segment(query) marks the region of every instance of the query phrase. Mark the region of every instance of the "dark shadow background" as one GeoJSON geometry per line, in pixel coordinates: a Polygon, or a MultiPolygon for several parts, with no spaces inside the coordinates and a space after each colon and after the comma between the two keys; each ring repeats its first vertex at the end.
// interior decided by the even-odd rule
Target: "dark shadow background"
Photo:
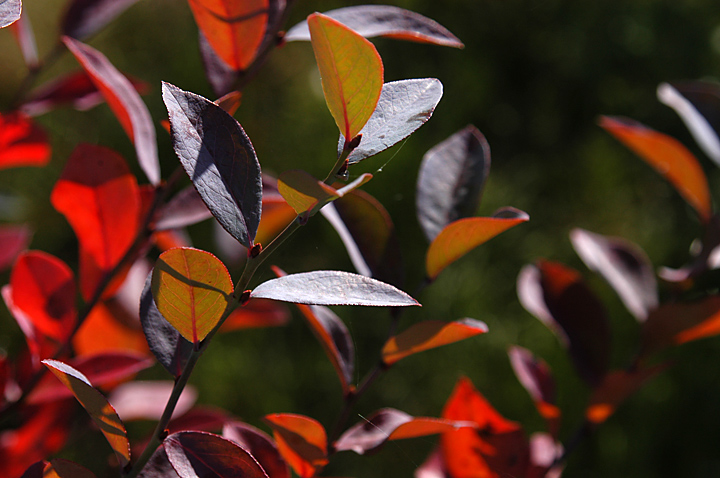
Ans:
{"type": "MultiPolygon", "coordinates": [[[[458,377],[466,374],[504,416],[521,422],[529,433],[544,428],[527,394],[516,381],[506,357],[509,344],[526,346],[549,363],[557,377],[560,408],[564,411],[562,438],[566,441],[581,421],[587,393],[557,339],[518,304],[514,283],[521,266],[540,257],[564,262],[580,270],[607,306],[613,329],[613,367],[627,366],[637,346],[638,326],[609,287],[586,269],[573,252],[567,233],[574,227],[627,238],[645,248],[654,265],[682,266],[690,243],[701,232],[698,221],[676,192],[662,179],[596,125],[599,114],[626,115],[679,139],[697,154],[707,172],[713,192],[720,182],[715,166],[702,155],[674,113],[655,99],[655,87],[663,81],[717,77],[720,63],[720,7],[710,0],[577,2],[569,0],[399,0],[393,3],[437,20],[465,42],[464,50],[378,39],[374,41],[385,63],[385,81],[437,76],[446,90],[433,118],[405,143],[360,164],[350,174],[377,173],[364,189],[377,197],[390,212],[400,236],[407,273],[407,290],[412,291],[421,279],[426,244],[414,214],[414,190],[418,166],[426,150],[472,122],[486,135],[493,151],[492,170],[478,214],[489,215],[499,206],[511,205],[529,212],[531,221],[498,237],[450,267],[418,298],[424,305],[403,315],[401,329],[421,319],[453,320],[468,316],[487,322],[491,333],[453,346],[430,351],[400,362],[359,402],[356,412],[364,417],[387,405],[415,415],[438,416],[458,377]]],[[[720,475],[720,378],[716,365],[720,352],[720,341],[711,338],[667,353],[676,365],[640,391],[570,457],[565,476],[702,477],[720,475]]],[[[264,413],[293,412],[313,416],[330,428],[341,407],[341,391],[329,362],[298,314],[293,320],[286,328],[248,331],[220,336],[200,363],[190,382],[200,390],[200,403],[224,407],[256,426],[264,413]]],[[[309,43],[292,43],[275,52],[258,78],[246,90],[237,117],[252,140],[265,172],[276,173],[300,167],[322,178],[334,162],[337,131],[320,93],[319,79],[309,43]]],[[[144,98],[157,122],[167,116],[159,94],[161,79],[207,97],[213,97],[199,60],[196,27],[186,3],[178,0],[142,0],[88,43],[102,51],[119,69],[149,82],[154,89],[144,98]]],[[[48,169],[3,171],[0,181],[2,221],[30,221],[37,230],[31,247],[52,252],[76,266],[77,246],[67,222],[49,206],[49,193],[71,150],[80,141],[103,144],[121,151],[134,167],[134,150],[108,108],[104,105],[87,112],[62,109],[38,118],[53,138],[54,157],[48,169]]],[[[271,260],[289,272],[323,269],[353,270],[335,231],[318,215],[271,260]]],[[[325,476],[410,476],[437,441],[432,437],[391,443],[372,458],[346,453],[335,456],[325,476]]],[[[373,366],[387,332],[389,316],[386,310],[336,308],[356,341],[358,379],[373,366]]],[[[66,2],[57,0],[25,0],[26,12],[36,29],[41,55],[51,49],[57,37],[57,20],[66,2]]],[[[9,31],[0,31],[0,105],[6,108],[26,71],[9,31]]],[[[84,464],[109,452],[91,432],[77,432],[77,447],[63,452],[84,464]]],[[[288,27],[315,11],[324,11],[358,2],[298,1],[288,27]]],[[[14,323],[3,311],[0,346],[13,352],[22,338],[14,323]]],[[[178,165],[168,137],[158,129],[159,148],[165,177],[178,165]]],[[[213,251],[210,223],[189,229],[196,246],[213,251]]],[[[39,80],[79,67],[68,54],[39,80]]],[[[141,378],[168,378],[158,366],[141,378]]]]}

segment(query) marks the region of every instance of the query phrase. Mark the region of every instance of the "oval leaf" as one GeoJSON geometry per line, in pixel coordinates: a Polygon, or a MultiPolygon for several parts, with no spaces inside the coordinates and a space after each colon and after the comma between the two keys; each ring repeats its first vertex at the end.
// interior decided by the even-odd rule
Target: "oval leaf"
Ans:
{"type": "Polygon", "coordinates": [[[123,467],[130,463],[130,449],[124,425],[113,408],[101,393],[91,385],[89,381],[84,375],[68,365],[56,360],[43,360],[43,364],[69,389],[89,414],[108,440],[120,463],[123,467]]]}
{"type": "Polygon", "coordinates": [[[252,291],[251,298],[266,298],[302,304],[325,305],[399,306],[420,305],[417,301],[404,292],[388,284],[360,275],[339,271],[315,271],[304,273],[292,274],[262,283],[252,291]]]}
{"type": "Polygon", "coordinates": [[[74,38],[81,40],[88,38],[102,29],[138,0],[73,0],[70,4],[63,19],[61,28],[62,34],[74,38]]]}
{"type": "Polygon", "coordinates": [[[168,110],[171,124],[174,148],[185,170],[211,212],[225,229],[242,244],[249,248],[253,245],[261,214],[262,182],[260,168],[253,146],[239,123],[215,103],[192,93],[187,92],[167,83],[163,83],[163,99],[168,110]]]}
{"type": "Polygon", "coordinates": [[[21,0],[0,0],[0,28],[6,27],[10,25],[19,19],[21,15],[22,5],[21,0]]]}
{"type": "Polygon", "coordinates": [[[155,225],[155,230],[160,231],[185,227],[209,219],[212,215],[199,194],[193,186],[189,186],[176,194],[157,214],[157,219],[155,225]]]}
{"type": "Polygon", "coordinates": [[[260,299],[253,299],[243,306],[235,309],[227,318],[224,322],[220,330],[226,332],[251,328],[274,327],[286,325],[290,318],[290,313],[285,305],[275,301],[260,299]]]}
{"type": "Polygon", "coordinates": [[[297,474],[302,478],[310,478],[314,476],[328,463],[327,452],[327,439],[325,430],[320,423],[313,419],[300,415],[283,413],[267,415],[262,419],[271,427],[280,453],[297,474]]]}
{"type": "MultiPolygon", "coordinates": [[[[118,386],[107,398],[123,421],[127,421],[143,419],[157,421],[161,419],[166,405],[174,389],[174,381],[132,381],[118,386]]],[[[172,415],[175,418],[184,414],[191,409],[197,398],[198,393],[194,387],[186,385],[183,390],[178,400],[172,415]]]]}
{"type": "Polygon", "coordinates": [[[208,41],[202,31],[199,31],[198,36],[199,48],[206,77],[216,95],[221,96],[233,89],[235,83],[240,76],[240,72],[231,68],[222,58],[220,58],[208,41]]]}
{"type": "Polygon", "coordinates": [[[170,435],[163,442],[163,447],[173,468],[181,478],[232,478],[236,477],[249,478],[268,478],[268,476],[254,458],[245,450],[229,440],[210,433],[195,431],[185,431],[170,435]]]}
{"type": "Polygon", "coordinates": [[[518,211],[511,217],[476,217],[457,220],[445,227],[435,238],[430,245],[426,255],[426,274],[431,280],[435,279],[446,267],[477,247],[503,232],[519,224],[529,220],[529,216],[522,211],[518,211]]]}
{"type": "Polygon", "coordinates": [[[323,90],[328,107],[340,131],[348,141],[354,139],[370,118],[377,104],[383,85],[383,63],[373,44],[339,22],[316,12],[309,16],[307,20],[310,32],[312,44],[322,81],[323,90]]]}
{"type": "Polygon", "coordinates": [[[195,344],[204,339],[217,324],[225,312],[228,302],[228,296],[233,292],[233,285],[230,275],[222,262],[210,253],[192,248],[177,248],[165,252],[159,256],[152,274],[152,293],[159,312],[185,339],[195,344]]]}
{"type": "Polygon", "coordinates": [[[290,478],[290,471],[286,462],[284,461],[271,437],[262,431],[252,426],[242,422],[229,422],[223,426],[223,437],[236,443],[250,453],[258,462],[267,474],[269,478],[290,478]]]}
{"type": "MultiPolygon", "coordinates": [[[[444,27],[436,22],[417,13],[393,6],[381,5],[360,5],[328,11],[324,14],[342,23],[366,38],[381,36],[424,43],[430,43],[458,48],[464,48],[462,42],[444,27]]],[[[310,34],[306,21],[292,27],[285,36],[286,41],[310,41],[310,34]]]]}
{"type": "Polygon", "coordinates": [[[45,133],[26,116],[20,113],[11,113],[0,116],[0,169],[22,166],[44,166],[50,160],[51,154],[50,146],[45,133]]]}
{"type": "Polygon", "coordinates": [[[282,172],[278,179],[278,190],[287,203],[299,214],[314,210],[317,205],[326,203],[335,198],[339,197],[336,190],[330,186],[318,180],[308,173],[301,170],[290,170],[282,172]]]}
{"type": "Polygon", "coordinates": [[[697,212],[703,222],[707,222],[712,214],[712,208],[706,176],[694,155],[684,146],[674,138],[655,131],[635,121],[623,118],[601,117],[600,125],[644,160],[671,183],[680,194],[697,212]]]}
{"type": "Polygon", "coordinates": [[[138,93],[128,79],[114,67],[102,53],[80,42],[69,37],[64,37],[63,41],[89,75],[94,83],[105,99],[135,147],[138,161],[149,181],[154,185],[158,185],[161,179],[157,149],[155,127],[149,112],[138,93]]]}
{"type": "Polygon", "coordinates": [[[390,338],[383,347],[382,354],[382,360],[387,365],[391,365],[408,356],[427,350],[456,342],[484,333],[488,331],[487,324],[477,320],[467,318],[459,321],[447,323],[440,321],[426,321],[417,323],[396,336],[390,338]]]}

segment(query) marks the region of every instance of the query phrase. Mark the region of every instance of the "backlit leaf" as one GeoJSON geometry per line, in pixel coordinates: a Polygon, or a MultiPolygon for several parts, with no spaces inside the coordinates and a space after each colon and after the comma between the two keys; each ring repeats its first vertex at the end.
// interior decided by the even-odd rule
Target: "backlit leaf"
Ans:
{"type": "Polygon", "coordinates": [[[22,5],[21,0],[0,0],[0,28],[6,27],[13,23],[19,19],[21,15],[22,5]]]}
{"type": "Polygon", "coordinates": [[[327,452],[327,439],[325,430],[320,423],[311,418],[300,415],[283,413],[265,415],[263,420],[272,428],[274,437],[279,451],[285,460],[301,478],[310,478],[314,476],[328,463],[327,452]]]}
{"type": "Polygon", "coordinates": [[[246,478],[268,478],[268,476],[254,458],[245,450],[231,441],[214,434],[197,431],[185,431],[170,435],[163,442],[163,447],[172,466],[181,478],[233,478],[237,477],[246,478]]]}
{"type": "Polygon", "coordinates": [[[449,265],[477,247],[505,231],[519,224],[529,220],[529,216],[524,212],[517,210],[506,210],[510,214],[498,213],[492,217],[475,217],[456,220],[445,227],[434,239],[430,245],[426,255],[426,271],[428,278],[434,279],[449,265]]]}
{"type": "Polygon", "coordinates": [[[291,170],[282,172],[278,179],[278,190],[285,200],[295,211],[298,214],[314,209],[319,204],[323,204],[330,201],[338,196],[336,190],[332,187],[316,179],[307,172],[300,170],[291,170]]]}
{"type": "Polygon", "coordinates": [[[207,252],[190,248],[179,248],[167,251],[160,255],[152,274],[152,292],[157,308],[164,318],[187,340],[195,344],[204,339],[217,324],[224,313],[228,303],[228,297],[233,291],[232,279],[223,263],[213,255],[207,252]]]}
{"type": "MultiPolygon", "coordinates": [[[[462,42],[444,27],[436,22],[417,13],[393,6],[381,5],[360,5],[328,11],[324,14],[347,26],[366,38],[381,36],[424,43],[430,43],[458,48],[463,48],[462,42]]],[[[307,22],[303,22],[289,29],[285,37],[286,41],[309,41],[310,37],[307,22]]]]}
{"type": "Polygon", "coordinates": [[[479,204],[486,180],[489,174],[491,161],[489,145],[482,133],[473,126],[469,125],[449,138],[430,149],[424,156],[420,167],[417,184],[416,206],[419,222],[427,238],[431,241],[436,238],[440,231],[453,221],[474,215],[479,204]]]}
{"type": "Polygon", "coordinates": [[[0,228],[0,270],[3,270],[13,264],[18,255],[28,247],[32,234],[29,228],[25,225],[2,225],[0,228]]]}
{"type": "Polygon", "coordinates": [[[456,342],[487,332],[487,324],[477,320],[467,318],[462,320],[448,323],[440,321],[425,321],[417,323],[396,336],[390,338],[383,347],[382,354],[382,359],[385,364],[391,365],[406,357],[420,352],[456,342]]]}
{"type": "Polygon", "coordinates": [[[130,172],[123,158],[117,153],[104,147],[81,143],[75,148],[51,194],[52,205],[63,214],[72,227],[80,244],[80,289],[86,301],[92,296],[103,277],[117,265],[135,240],[140,210],[139,190],[135,177],[130,172]]]}
{"type": "Polygon", "coordinates": [[[339,22],[316,12],[307,19],[313,48],[320,73],[324,94],[329,109],[340,131],[348,141],[353,140],[370,118],[377,104],[383,85],[383,68],[382,61],[374,46],[367,40],[339,22]]]}
{"type": "Polygon", "coordinates": [[[87,38],[98,32],[136,2],[138,0],[73,0],[69,5],[62,22],[61,30],[63,35],[82,40],[87,38]]]}
{"type": "Polygon", "coordinates": [[[10,113],[0,116],[0,169],[22,166],[43,166],[49,162],[51,155],[51,149],[45,133],[26,116],[20,113],[10,113]]]}
{"type": "Polygon", "coordinates": [[[251,143],[239,123],[215,103],[163,82],[163,99],[168,110],[171,124],[174,148],[185,170],[208,207],[223,227],[242,244],[249,248],[253,245],[261,214],[262,183],[260,166],[251,143]]]}
{"type": "Polygon", "coordinates": [[[669,181],[686,201],[695,209],[703,222],[707,222],[712,214],[712,208],[706,176],[694,155],[683,145],[674,138],[655,131],[635,121],[623,118],[602,117],[599,124],[644,160],[669,181]]]}
{"type": "Polygon", "coordinates": [[[275,327],[284,325],[290,320],[290,313],[285,304],[279,303],[275,301],[260,299],[253,299],[243,306],[236,309],[230,314],[221,327],[220,331],[225,332],[250,328],[271,327],[275,327]]]}
{"type": "Polygon", "coordinates": [[[271,437],[262,431],[252,426],[242,422],[234,421],[226,424],[223,428],[223,437],[236,443],[250,453],[258,462],[267,474],[269,478],[290,478],[290,471],[286,462],[284,461],[271,437]]]}
{"type": "Polygon", "coordinates": [[[142,170],[153,185],[159,184],[161,179],[159,162],[157,154],[156,134],[154,124],[147,108],[137,92],[128,79],[114,67],[102,53],[80,42],[69,37],[64,37],[63,41],[89,75],[98,89],[102,93],[111,109],[135,147],[137,158],[142,170]]]}
{"type": "Polygon", "coordinates": [[[119,305],[117,299],[113,298],[99,303],[93,308],[80,329],[73,337],[73,347],[77,355],[92,355],[101,353],[118,352],[138,353],[144,355],[148,355],[148,346],[137,318],[119,305]]]}
{"type": "Polygon", "coordinates": [[[229,114],[229,115],[233,116],[240,106],[241,102],[242,94],[238,91],[232,91],[223,95],[214,102],[229,114]]]}
{"type": "Polygon", "coordinates": [[[295,303],[319,305],[353,305],[376,306],[401,306],[420,305],[417,301],[405,293],[388,284],[360,275],[339,271],[313,271],[305,273],[292,274],[267,281],[256,287],[251,293],[251,297],[258,298],[266,298],[295,303]]]}
{"type": "MultiPolygon", "coordinates": [[[[362,139],[358,147],[353,150],[348,157],[349,164],[355,164],[367,158],[384,151],[407,137],[425,123],[432,115],[443,94],[443,86],[439,80],[432,78],[395,81],[384,84],[376,107],[367,123],[360,132],[362,139]]],[[[338,145],[338,155],[342,152],[345,142],[345,137],[341,134],[338,145]]]]}
{"type": "Polygon", "coordinates": [[[570,234],[571,241],[577,253],[589,268],[601,274],[618,294],[629,311],[640,321],[644,321],[647,317],[648,313],[658,305],[657,284],[652,266],[646,254],[636,245],[623,239],[607,237],[596,234],[580,229],[573,229],[570,234]]]}
{"type": "Polygon", "coordinates": [[[103,433],[114,451],[122,467],[130,463],[130,449],[124,425],[112,407],[101,393],[95,389],[84,375],[68,365],[57,360],[44,360],[43,362],[48,368],[65,386],[69,388],[103,433]]]}

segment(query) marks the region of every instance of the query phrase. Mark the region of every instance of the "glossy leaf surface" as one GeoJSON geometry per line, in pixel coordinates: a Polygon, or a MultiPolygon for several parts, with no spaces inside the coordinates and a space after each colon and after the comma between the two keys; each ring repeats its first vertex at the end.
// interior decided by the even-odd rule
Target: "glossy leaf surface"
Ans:
{"type": "MultiPolygon", "coordinates": [[[[381,5],[360,5],[328,11],[324,14],[340,22],[365,37],[384,36],[404,40],[435,44],[459,48],[464,46],[461,41],[440,24],[419,14],[393,6],[381,5]]],[[[309,41],[310,37],[307,22],[303,22],[289,29],[285,37],[286,41],[309,41]]]]}
{"type": "Polygon", "coordinates": [[[115,267],[127,251],[135,239],[140,211],[139,189],[135,178],[130,172],[123,158],[117,153],[104,147],[81,143],[75,148],[51,194],[52,205],[63,214],[72,227],[80,244],[80,288],[84,298],[89,299],[104,276],[115,267]]]}
{"type": "Polygon", "coordinates": [[[165,252],[159,257],[152,275],[152,292],[159,312],[187,340],[195,344],[204,339],[217,324],[227,307],[229,294],[233,292],[233,284],[230,275],[222,262],[210,253],[193,248],[177,248],[165,252]]]}
{"type": "Polygon", "coordinates": [[[699,163],[692,153],[683,145],[674,138],[655,131],[637,122],[622,118],[601,117],[600,125],[644,160],[670,182],[680,194],[697,212],[703,222],[707,222],[712,214],[712,209],[707,179],[699,163]]]}
{"type": "MultiPolygon", "coordinates": [[[[421,126],[430,119],[443,94],[443,86],[439,80],[432,78],[424,78],[389,82],[384,84],[376,107],[367,123],[361,130],[362,139],[358,147],[353,150],[348,157],[349,164],[355,164],[367,158],[386,150],[409,136],[421,126]]],[[[341,135],[338,145],[338,155],[342,152],[345,142],[345,137],[341,135]]]]}
{"type": "Polygon", "coordinates": [[[518,380],[528,392],[540,414],[546,421],[552,436],[556,437],[559,430],[561,410],[555,405],[556,389],[556,384],[549,367],[546,362],[532,354],[529,350],[518,346],[511,346],[508,350],[508,354],[512,368],[518,380]]]}
{"type": "Polygon", "coordinates": [[[84,375],[66,364],[55,360],[44,360],[43,362],[48,368],[73,394],[89,414],[105,436],[114,451],[122,467],[130,463],[130,449],[124,426],[115,411],[102,394],[93,387],[84,375]]]}
{"type": "Polygon", "coordinates": [[[433,241],[444,227],[456,220],[474,215],[479,203],[485,182],[489,174],[491,161],[490,148],[484,136],[476,127],[470,125],[429,150],[424,156],[420,167],[417,184],[416,205],[419,222],[428,240],[433,241]]]}
{"type": "Polygon", "coordinates": [[[391,365],[406,357],[423,351],[450,344],[484,333],[488,331],[487,324],[477,320],[467,318],[461,320],[447,323],[440,321],[424,321],[415,324],[396,336],[390,338],[383,347],[382,354],[382,359],[385,364],[391,365]]]}
{"type": "Polygon", "coordinates": [[[251,297],[258,298],[266,298],[288,302],[317,305],[354,305],[377,306],[401,306],[420,305],[417,301],[407,294],[388,284],[360,275],[339,271],[315,271],[304,273],[292,274],[262,283],[252,291],[251,297]]]}
{"type": "Polygon", "coordinates": [[[327,452],[327,439],[325,430],[320,423],[313,419],[301,415],[280,413],[265,416],[263,420],[272,428],[274,437],[279,451],[286,461],[301,478],[310,478],[314,476],[328,463],[327,452]]]}
{"type": "Polygon", "coordinates": [[[342,135],[350,142],[366,124],[376,107],[383,85],[383,67],[381,58],[372,43],[337,21],[316,12],[309,16],[307,20],[310,32],[313,49],[320,73],[325,98],[329,109],[342,135]]]}
{"type": "Polygon", "coordinates": [[[477,247],[503,232],[519,224],[529,220],[529,216],[524,212],[517,210],[512,210],[507,216],[479,217],[460,219],[449,224],[437,235],[430,245],[426,255],[426,271],[428,278],[435,279],[446,267],[477,247]]]}
{"type": "Polygon", "coordinates": [[[6,27],[13,23],[19,19],[21,15],[22,5],[21,0],[0,0],[0,28],[6,27]]]}
{"type": "Polygon", "coordinates": [[[63,35],[82,40],[88,38],[102,29],[138,0],[73,0],[69,5],[62,22],[61,30],[63,35]]]}
{"type": "Polygon", "coordinates": [[[116,69],[102,53],[72,38],[65,37],[63,41],[89,75],[98,89],[102,94],[135,147],[138,161],[146,176],[154,186],[160,183],[160,169],[157,151],[155,128],[150,113],[130,81],[116,69]]]}
{"type": "Polygon", "coordinates": [[[18,255],[28,247],[32,234],[29,228],[24,225],[2,225],[0,228],[0,270],[3,270],[13,264],[18,255]]]}
{"type": "Polygon", "coordinates": [[[185,431],[170,435],[163,442],[163,446],[170,462],[180,478],[231,478],[235,477],[248,478],[268,478],[258,462],[245,450],[231,441],[214,434],[196,431],[185,431]]]}
{"type": "Polygon", "coordinates": [[[275,443],[266,433],[246,423],[234,421],[227,424],[223,427],[223,437],[233,441],[246,450],[255,458],[267,474],[269,478],[290,478],[290,471],[288,466],[280,454],[275,443]]]}
{"type": "Polygon", "coordinates": [[[220,107],[211,101],[163,82],[163,99],[169,113],[175,150],[186,172],[210,210],[223,227],[242,244],[249,248],[253,245],[261,214],[262,182],[259,163],[249,139],[238,122],[220,107]]]}
{"type": "Polygon", "coordinates": [[[44,166],[50,160],[51,154],[50,145],[44,132],[26,116],[20,113],[9,113],[0,116],[0,169],[22,166],[44,166]]]}

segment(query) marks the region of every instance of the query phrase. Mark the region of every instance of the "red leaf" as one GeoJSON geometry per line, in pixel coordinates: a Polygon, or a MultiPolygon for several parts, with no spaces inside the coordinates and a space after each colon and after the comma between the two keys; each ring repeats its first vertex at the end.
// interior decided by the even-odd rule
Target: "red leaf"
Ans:
{"type": "MultiPolygon", "coordinates": [[[[139,190],[135,177],[131,174],[123,158],[118,153],[103,147],[81,143],[70,156],[62,175],[52,192],[51,201],[54,207],[65,216],[72,227],[80,243],[80,288],[84,298],[89,299],[104,276],[116,266],[135,239],[140,208],[139,190]]],[[[110,291],[106,291],[106,295],[111,295],[110,291]]]]}
{"type": "Polygon", "coordinates": [[[320,423],[313,419],[301,415],[291,414],[273,414],[264,416],[264,421],[271,427],[280,453],[297,474],[302,478],[310,478],[314,476],[328,463],[327,452],[327,439],[325,430],[320,423]]]}
{"type": "Polygon", "coordinates": [[[251,328],[270,327],[275,327],[284,325],[290,320],[290,312],[284,304],[275,301],[259,299],[251,299],[245,306],[235,309],[228,317],[223,324],[220,330],[222,332],[251,328]]]}
{"type": "Polygon", "coordinates": [[[24,225],[5,225],[0,227],[0,270],[4,269],[10,266],[21,252],[26,249],[31,239],[32,233],[28,227],[24,225]]]}
{"type": "Polygon", "coordinates": [[[0,169],[21,166],[43,166],[50,160],[51,154],[50,146],[44,132],[25,115],[21,113],[10,113],[5,115],[0,115],[0,169]]]}
{"type": "Polygon", "coordinates": [[[87,355],[115,351],[134,352],[147,355],[149,349],[144,335],[136,318],[128,316],[128,312],[122,309],[113,298],[95,306],[92,310],[80,329],[73,338],[73,346],[77,355],[87,355]]]}
{"type": "Polygon", "coordinates": [[[256,428],[245,423],[235,421],[226,424],[223,428],[223,436],[228,439],[236,443],[249,452],[259,463],[267,474],[269,478],[290,478],[290,472],[287,464],[283,459],[278,450],[277,446],[267,434],[256,428]]]}

